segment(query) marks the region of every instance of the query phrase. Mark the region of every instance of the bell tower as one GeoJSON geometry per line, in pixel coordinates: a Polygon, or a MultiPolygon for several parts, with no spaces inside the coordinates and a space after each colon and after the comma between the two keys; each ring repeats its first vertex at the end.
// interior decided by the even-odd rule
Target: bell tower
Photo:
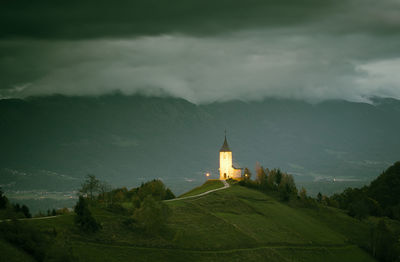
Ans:
{"type": "Polygon", "coordinates": [[[227,142],[226,135],[226,129],[225,131],[225,137],[224,142],[219,152],[220,158],[219,166],[220,176],[220,180],[224,180],[229,178],[233,178],[233,173],[232,156],[232,152],[229,147],[227,142]]]}

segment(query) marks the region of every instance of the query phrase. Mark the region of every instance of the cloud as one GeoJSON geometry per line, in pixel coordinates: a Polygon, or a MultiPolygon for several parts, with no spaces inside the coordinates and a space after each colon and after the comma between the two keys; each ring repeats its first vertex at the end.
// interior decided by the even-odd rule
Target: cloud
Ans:
{"type": "MultiPolygon", "coordinates": [[[[259,99],[267,96],[310,100],[341,99],[363,101],[374,95],[387,93],[400,98],[400,90],[395,88],[397,82],[388,82],[389,76],[397,67],[398,63],[380,63],[375,61],[383,61],[388,53],[392,56],[400,56],[399,52],[392,42],[361,35],[357,35],[341,37],[326,35],[315,36],[302,34],[295,30],[280,29],[264,31],[245,31],[219,37],[198,37],[182,35],[165,35],[118,40],[112,39],[102,40],[43,42],[32,41],[25,44],[30,47],[46,50],[37,60],[31,55],[24,54],[15,59],[21,64],[40,69],[37,75],[23,80],[31,84],[20,92],[20,96],[53,94],[58,93],[70,95],[96,95],[119,90],[126,94],[132,94],[138,92],[156,92],[162,90],[171,95],[184,98],[195,103],[205,103],[235,99],[250,100],[259,99]],[[387,72],[384,78],[375,78],[378,68],[382,68],[379,73],[387,72]]],[[[7,68],[7,63],[0,59],[0,67],[7,68]]]]}
{"type": "Polygon", "coordinates": [[[374,94],[375,96],[386,97],[394,97],[399,98],[400,90],[400,75],[398,74],[400,66],[400,58],[396,58],[394,59],[387,59],[378,61],[374,61],[369,63],[363,64],[357,67],[356,70],[365,73],[362,77],[357,78],[356,81],[357,85],[362,87],[369,92],[374,94]]]}
{"type": "Polygon", "coordinates": [[[231,1],[191,0],[164,1],[158,0],[119,1],[115,3],[101,0],[70,1],[60,4],[53,1],[8,1],[0,11],[0,97],[19,97],[59,93],[70,95],[98,95],[118,90],[127,94],[139,92],[153,94],[166,93],[198,103],[236,99],[249,100],[260,99],[267,96],[310,100],[341,99],[364,101],[373,96],[387,96],[400,98],[400,91],[396,70],[400,56],[398,45],[400,41],[400,2],[393,0],[376,1],[370,0],[321,1],[317,0],[268,0],[231,1]]]}

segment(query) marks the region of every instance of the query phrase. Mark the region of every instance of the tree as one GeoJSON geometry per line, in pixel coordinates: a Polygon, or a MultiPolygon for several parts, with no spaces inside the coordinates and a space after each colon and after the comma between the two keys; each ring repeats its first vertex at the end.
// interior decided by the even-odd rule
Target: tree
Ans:
{"type": "Polygon", "coordinates": [[[170,211],[167,205],[161,201],[156,201],[151,195],[147,195],[143,201],[141,207],[135,211],[134,215],[134,219],[136,220],[140,227],[144,229],[146,233],[153,234],[158,233],[165,225],[170,214],[170,211]]]}
{"type": "Polygon", "coordinates": [[[112,189],[111,185],[104,181],[101,181],[99,184],[98,188],[99,194],[99,200],[101,200],[105,203],[106,207],[110,201],[111,203],[112,197],[112,195],[108,192],[111,192],[112,189]]]}
{"type": "Polygon", "coordinates": [[[369,214],[369,210],[368,205],[364,199],[360,199],[351,203],[349,207],[349,215],[356,218],[360,220],[366,218],[369,214]]]}
{"type": "Polygon", "coordinates": [[[174,193],[168,188],[167,188],[164,199],[166,200],[170,199],[174,199],[175,197],[174,193]]]}
{"type": "Polygon", "coordinates": [[[21,210],[23,214],[24,214],[26,218],[31,218],[32,216],[30,212],[28,207],[26,205],[22,205],[21,210]]]}
{"type": "Polygon", "coordinates": [[[166,195],[166,188],[164,184],[161,180],[155,179],[153,180],[145,183],[141,185],[138,191],[138,195],[141,201],[143,201],[146,197],[146,196],[150,195],[156,200],[164,200],[166,195]]]}
{"type": "Polygon", "coordinates": [[[278,186],[280,185],[282,178],[282,174],[279,168],[276,173],[275,181],[278,186]]]}
{"type": "Polygon", "coordinates": [[[8,204],[8,200],[7,197],[6,197],[0,187],[0,209],[4,209],[6,208],[8,204]]]}
{"type": "Polygon", "coordinates": [[[305,200],[307,200],[307,192],[305,188],[303,187],[302,187],[299,193],[299,195],[300,199],[304,201],[305,200]]]}
{"type": "Polygon", "coordinates": [[[79,191],[83,194],[85,194],[90,198],[88,199],[93,200],[94,195],[98,192],[99,188],[100,181],[93,175],[90,175],[90,174],[86,176],[86,180],[85,181],[82,185],[82,187],[79,191]]]}
{"type": "Polygon", "coordinates": [[[87,232],[94,232],[98,231],[101,227],[101,226],[93,217],[88,207],[87,201],[81,196],[79,196],[79,199],[74,209],[75,213],[76,213],[75,220],[75,224],[83,230],[87,232]]]}
{"type": "Polygon", "coordinates": [[[277,174],[276,169],[274,169],[270,171],[267,178],[267,181],[270,188],[275,188],[276,172],[277,174]]]}
{"type": "Polygon", "coordinates": [[[17,212],[21,212],[21,205],[20,207],[19,203],[14,204],[12,205],[13,207],[14,212],[19,213],[17,212]]]}
{"type": "Polygon", "coordinates": [[[247,168],[245,168],[244,171],[244,180],[250,180],[251,179],[251,175],[252,175],[249,169],[247,168]]]}
{"type": "Polygon", "coordinates": [[[256,182],[259,184],[260,188],[264,190],[267,189],[268,185],[267,184],[267,176],[263,167],[257,162],[256,165],[256,182]]]}
{"type": "Polygon", "coordinates": [[[317,200],[320,204],[322,201],[322,194],[319,192],[317,196],[317,200]]]}
{"type": "Polygon", "coordinates": [[[280,183],[278,187],[278,191],[280,192],[281,199],[285,201],[287,201],[289,200],[291,196],[293,196],[297,195],[297,189],[295,185],[293,177],[291,175],[284,173],[278,172],[281,173],[281,179],[280,183]]]}

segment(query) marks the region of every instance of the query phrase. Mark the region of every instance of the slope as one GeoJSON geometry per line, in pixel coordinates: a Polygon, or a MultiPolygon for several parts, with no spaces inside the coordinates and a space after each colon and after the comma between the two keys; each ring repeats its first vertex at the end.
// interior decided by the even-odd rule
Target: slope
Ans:
{"type": "Polygon", "coordinates": [[[99,208],[93,208],[94,216],[102,223],[103,229],[97,233],[89,235],[79,232],[73,225],[73,215],[61,216],[51,220],[34,220],[26,222],[46,232],[53,230],[58,231],[56,242],[61,242],[71,247],[73,255],[87,261],[117,261],[133,259],[137,261],[251,261],[375,261],[357,246],[368,240],[369,228],[368,224],[360,222],[347,216],[339,210],[330,208],[308,209],[290,207],[260,192],[234,185],[228,188],[201,197],[166,203],[173,210],[167,228],[158,236],[148,236],[130,227],[126,222],[129,216],[99,208]]]}

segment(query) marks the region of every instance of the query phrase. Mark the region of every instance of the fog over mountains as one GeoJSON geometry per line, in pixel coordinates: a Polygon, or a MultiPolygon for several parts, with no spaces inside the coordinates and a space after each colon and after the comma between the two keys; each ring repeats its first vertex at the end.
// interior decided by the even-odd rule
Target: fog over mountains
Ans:
{"type": "Polygon", "coordinates": [[[400,151],[400,100],[375,98],[372,104],[332,100],[315,104],[294,100],[267,99],[257,102],[232,101],[228,102],[197,105],[182,99],[169,97],[151,97],[139,95],[125,96],[120,93],[94,97],[75,97],[59,96],[33,97],[25,99],[0,99],[0,185],[6,190],[24,190],[41,189],[58,191],[76,189],[85,175],[91,173],[115,186],[133,187],[149,179],[160,178],[178,194],[204,181],[206,171],[217,177],[218,167],[218,152],[224,137],[224,129],[227,129],[228,142],[233,152],[234,161],[242,167],[248,167],[253,170],[257,161],[267,168],[279,168],[294,175],[299,184],[319,180],[359,181],[366,183],[374,178],[384,169],[400,158],[400,151]]]}

